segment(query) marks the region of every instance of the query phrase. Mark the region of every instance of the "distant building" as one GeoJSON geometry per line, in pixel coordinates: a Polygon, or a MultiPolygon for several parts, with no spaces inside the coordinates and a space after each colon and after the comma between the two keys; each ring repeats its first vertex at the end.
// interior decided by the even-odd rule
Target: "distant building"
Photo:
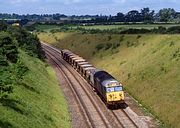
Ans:
{"type": "Polygon", "coordinates": [[[20,24],[18,23],[13,23],[12,26],[20,26],[20,24]]]}

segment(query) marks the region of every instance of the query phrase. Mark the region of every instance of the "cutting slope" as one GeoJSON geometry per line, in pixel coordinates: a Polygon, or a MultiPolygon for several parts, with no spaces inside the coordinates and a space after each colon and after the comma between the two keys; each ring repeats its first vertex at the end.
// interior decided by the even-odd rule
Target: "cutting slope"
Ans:
{"type": "Polygon", "coordinates": [[[67,48],[79,54],[87,59],[93,63],[97,67],[102,68],[108,71],[112,74],[118,79],[125,84],[125,89],[150,111],[155,115],[162,121],[164,122],[166,127],[180,127],[180,123],[178,120],[180,117],[180,69],[180,35],[119,35],[97,34],[68,33],[40,33],[38,37],[42,40],[47,41],[61,48],[67,48]]]}
{"type": "Polygon", "coordinates": [[[52,68],[51,68],[46,64],[35,57],[31,57],[22,51],[20,53],[20,58],[25,65],[29,69],[19,84],[15,86],[12,94],[8,98],[0,102],[0,128],[43,128],[66,128],[71,127],[69,113],[67,107],[67,103],[63,94],[59,86],[55,73],[52,68]]]}

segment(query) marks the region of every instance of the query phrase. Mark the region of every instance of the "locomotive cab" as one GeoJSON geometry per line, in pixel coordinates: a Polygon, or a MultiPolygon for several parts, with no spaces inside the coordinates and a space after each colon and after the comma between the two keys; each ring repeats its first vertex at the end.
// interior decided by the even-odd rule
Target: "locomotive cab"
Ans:
{"type": "Polygon", "coordinates": [[[124,103],[124,94],[123,87],[120,85],[116,86],[110,86],[106,87],[106,100],[108,104],[113,105],[116,103],[116,104],[119,103],[124,103]]]}

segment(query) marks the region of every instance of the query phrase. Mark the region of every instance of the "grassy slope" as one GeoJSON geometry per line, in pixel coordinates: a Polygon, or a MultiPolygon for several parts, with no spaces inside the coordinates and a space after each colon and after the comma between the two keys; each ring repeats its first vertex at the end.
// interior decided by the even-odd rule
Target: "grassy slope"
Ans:
{"type": "Polygon", "coordinates": [[[86,58],[90,61],[97,67],[102,68],[108,71],[112,74],[122,82],[124,83],[126,89],[130,93],[152,112],[156,116],[165,123],[166,127],[180,127],[180,121],[179,123],[180,113],[180,69],[179,71],[180,63],[180,35],[140,35],[142,36],[134,35],[111,35],[112,39],[109,40],[109,35],[93,34],[64,33],[56,33],[53,35],[49,33],[41,33],[39,35],[40,39],[46,41],[62,48],[67,48],[72,50],[86,58]],[[111,49],[106,50],[102,49],[99,51],[95,50],[95,46],[100,43],[108,43],[106,42],[115,43],[120,42],[120,47],[113,50],[111,49]],[[133,46],[127,46],[128,43],[133,46]],[[55,43],[59,41],[61,43],[55,43]]]}
{"type": "Polygon", "coordinates": [[[49,128],[57,128],[64,127],[66,128],[71,126],[70,123],[70,118],[67,107],[67,103],[61,90],[58,84],[55,73],[52,68],[51,68],[38,59],[31,57],[27,55],[23,52],[21,51],[20,57],[21,57],[26,66],[30,69],[26,75],[24,77],[22,81],[25,84],[21,85],[17,85],[14,89],[14,93],[10,95],[9,101],[5,101],[2,103],[0,103],[0,127],[9,128],[7,127],[20,128],[42,128],[40,127],[49,128]]]}

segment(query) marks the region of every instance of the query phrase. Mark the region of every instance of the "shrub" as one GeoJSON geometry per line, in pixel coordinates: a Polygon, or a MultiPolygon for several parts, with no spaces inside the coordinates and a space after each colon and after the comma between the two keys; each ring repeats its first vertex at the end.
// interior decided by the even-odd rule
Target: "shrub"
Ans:
{"type": "Polygon", "coordinates": [[[10,36],[7,32],[1,32],[0,35],[0,55],[2,59],[3,62],[3,60],[5,61],[9,61],[13,63],[16,63],[17,62],[18,54],[17,48],[15,44],[15,42],[10,36]]]}
{"type": "Polygon", "coordinates": [[[151,33],[151,30],[145,29],[141,28],[143,29],[133,29],[131,28],[120,32],[120,34],[138,34],[151,33]]]}
{"type": "Polygon", "coordinates": [[[172,26],[174,27],[170,27],[167,29],[167,33],[173,34],[178,33],[180,33],[180,26],[172,26]]]}
{"type": "Polygon", "coordinates": [[[105,50],[107,50],[111,48],[112,47],[112,43],[106,43],[105,46],[105,50]]]}
{"type": "Polygon", "coordinates": [[[150,31],[153,33],[158,33],[165,34],[166,32],[166,28],[161,26],[160,25],[157,29],[155,28],[150,31]]]}
{"type": "Polygon", "coordinates": [[[108,41],[110,41],[112,38],[110,34],[108,37],[108,41]]]}
{"type": "Polygon", "coordinates": [[[120,46],[120,42],[116,42],[118,43],[113,43],[112,49],[115,49],[119,47],[120,46]]]}
{"type": "Polygon", "coordinates": [[[41,44],[37,36],[32,34],[28,32],[24,29],[20,28],[10,28],[8,31],[12,36],[16,41],[17,39],[17,46],[21,48],[30,55],[33,56],[37,57],[41,59],[43,59],[45,56],[43,51],[41,47],[41,44]]]}
{"type": "Polygon", "coordinates": [[[98,51],[104,48],[105,45],[102,43],[98,44],[97,43],[96,47],[95,47],[97,51],[98,51]]]}

